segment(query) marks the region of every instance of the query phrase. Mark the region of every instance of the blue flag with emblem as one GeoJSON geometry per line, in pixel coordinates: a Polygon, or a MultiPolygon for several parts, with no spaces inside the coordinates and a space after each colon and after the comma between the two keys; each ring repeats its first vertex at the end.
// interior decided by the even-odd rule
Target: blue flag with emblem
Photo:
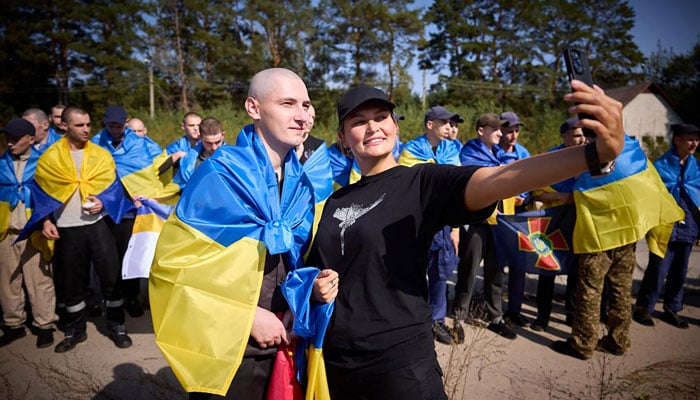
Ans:
{"type": "Polygon", "coordinates": [[[494,237],[499,251],[497,253],[501,266],[508,265],[510,269],[523,270],[528,273],[547,275],[567,274],[570,267],[574,267],[577,259],[573,253],[572,236],[577,212],[572,204],[534,211],[530,211],[513,215],[498,214],[497,219],[498,223],[492,226],[494,237]]]}

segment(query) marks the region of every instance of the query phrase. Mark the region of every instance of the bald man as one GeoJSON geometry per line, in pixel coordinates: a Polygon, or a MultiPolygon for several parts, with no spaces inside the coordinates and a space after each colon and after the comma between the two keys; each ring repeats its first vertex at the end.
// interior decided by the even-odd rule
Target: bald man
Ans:
{"type": "Polygon", "coordinates": [[[43,153],[48,147],[62,137],[62,136],[49,128],[49,118],[43,110],[36,108],[29,108],[23,112],[22,117],[33,125],[35,129],[35,136],[34,143],[32,146],[39,154],[43,153]]]}
{"type": "MultiPolygon", "coordinates": [[[[290,270],[303,265],[302,255],[310,239],[314,204],[313,190],[294,151],[302,142],[309,122],[311,102],[305,84],[298,75],[287,69],[273,68],[258,72],[251,81],[244,109],[253,121],[239,132],[237,145],[221,147],[195,170],[183,191],[175,213],[165,224],[158,242],[149,287],[156,340],[191,399],[216,398],[212,393],[238,399],[264,399],[278,345],[289,342],[287,328],[277,315],[284,315],[289,322],[290,313],[279,286],[290,270]],[[210,283],[204,289],[196,282],[179,281],[177,287],[196,286],[208,300],[206,305],[202,304],[200,295],[184,295],[176,299],[171,294],[175,289],[171,278],[178,268],[193,272],[190,276],[197,281],[205,280],[210,283]],[[182,232],[192,232],[193,243],[182,247],[182,232]],[[237,300],[232,303],[222,298],[221,293],[235,293],[237,300]],[[212,250],[193,256],[192,251],[206,248],[212,250]],[[218,337],[227,337],[224,344],[218,337]],[[287,236],[289,241],[277,239],[287,236]],[[211,347],[211,352],[201,350],[211,347]]],[[[321,272],[318,276],[334,279],[329,272],[321,272]]]]}
{"type": "Polygon", "coordinates": [[[141,137],[145,137],[147,134],[147,129],[143,121],[137,118],[131,118],[128,123],[128,127],[132,129],[137,135],[141,137]]]}

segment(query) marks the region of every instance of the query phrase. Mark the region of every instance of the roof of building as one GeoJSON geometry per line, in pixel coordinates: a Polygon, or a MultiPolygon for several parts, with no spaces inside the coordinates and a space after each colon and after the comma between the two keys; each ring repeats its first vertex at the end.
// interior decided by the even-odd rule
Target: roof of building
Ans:
{"type": "Polygon", "coordinates": [[[658,84],[654,82],[644,82],[638,84],[610,89],[606,91],[607,95],[621,102],[625,106],[641,93],[646,92],[650,92],[661,96],[669,105],[674,106],[673,102],[658,84]]]}

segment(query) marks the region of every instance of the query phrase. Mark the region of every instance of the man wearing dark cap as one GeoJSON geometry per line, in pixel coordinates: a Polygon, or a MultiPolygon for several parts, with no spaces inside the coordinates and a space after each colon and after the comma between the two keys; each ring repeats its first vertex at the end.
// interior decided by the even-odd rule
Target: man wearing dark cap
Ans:
{"type": "Polygon", "coordinates": [[[688,323],[677,314],[683,307],[683,288],[687,272],[689,259],[693,246],[700,238],[700,168],[694,155],[700,142],[700,129],[693,124],[675,124],[671,126],[673,134],[671,148],[654,163],[665,185],[685,214],[685,219],[676,223],[664,258],[649,253],[649,262],[643,278],[637,298],[635,311],[633,315],[634,320],[643,325],[654,326],[652,315],[662,289],[664,294],[663,313],[660,318],[667,323],[682,329],[688,328],[688,323]]]}
{"type": "Polygon", "coordinates": [[[27,212],[32,209],[30,190],[26,185],[32,180],[39,153],[32,149],[36,129],[31,123],[23,119],[15,119],[8,122],[4,130],[9,149],[0,158],[0,257],[3,261],[0,265],[0,302],[2,306],[4,326],[3,330],[4,334],[0,339],[0,347],[5,346],[27,334],[23,325],[26,321],[24,284],[31,304],[33,324],[38,330],[36,346],[42,348],[50,346],[54,342],[53,333],[58,317],[55,312],[55,293],[51,265],[35,246],[44,241],[37,240],[23,241],[13,244],[27,221],[27,212]]]}
{"type": "MultiPolygon", "coordinates": [[[[483,258],[484,272],[484,289],[486,300],[486,312],[489,324],[489,329],[508,339],[514,339],[518,336],[505,321],[503,317],[502,297],[504,274],[498,264],[493,236],[490,225],[496,223],[495,210],[493,215],[487,219],[470,224],[460,237],[458,275],[458,281],[455,288],[456,295],[454,308],[455,318],[473,321],[470,315],[471,300],[474,292],[477,272],[483,258]]],[[[488,113],[480,116],[476,122],[477,137],[468,141],[461,150],[460,157],[463,166],[480,166],[495,167],[503,164],[500,158],[502,151],[498,145],[502,136],[501,130],[507,123],[496,114],[488,113]]],[[[513,198],[499,201],[498,209],[502,212],[513,214],[513,198]]]]}
{"type": "MultiPolygon", "coordinates": [[[[546,331],[551,315],[555,284],[555,275],[540,275],[538,279],[537,294],[537,318],[531,325],[531,329],[535,331],[546,331]]],[[[542,208],[548,208],[573,203],[573,187],[577,178],[573,177],[568,179],[537,190],[533,191],[533,200],[542,203],[542,208]]],[[[578,117],[573,117],[566,120],[559,128],[563,143],[549,150],[550,152],[573,146],[579,146],[585,144],[585,137],[581,128],[575,126],[578,121],[578,117]]],[[[577,268],[568,270],[565,297],[565,312],[566,316],[565,323],[570,326],[572,321],[577,273],[577,268]]]]}
{"type": "MultiPolygon", "coordinates": [[[[445,344],[451,344],[454,338],[458,342],[464,341],[464,333],[460,323],[456,323],[453,330],[445,324],[447,304],[447,280],[457,266],[458,260],[456,248],[459,242],[459,229],[446,226],[434,236],[429,253],[428,262],[429,301],[433,322],[433,335],[435,340],[445,344]]],[[[422,163],[430,163],[454,165],[460,165],[459,156],[460,146],[455,146],[450,138],[453,124],[461,120],[459,114],[453,113],[441,106],[433,106],[426,112],[424,120],[425,130],[424,134],[406,143],[398,161],[400,165],[411,166],[422,163]]]]}
{"type": "MultiPolygon", "coordinates": [[[[140,190],[131,189],[129,175],[146,167],[150,167],[153,159],[159,154],[160,148],[150,149],[147,141],[127,126],[128,120],[128,114],[123,107],[116,105],[107,107],[103,120],[105,128],[96,134],[91,140],[111,153],[115,161],[117,169],[117,174],[124,187],[124,195],[127,201],[132,201],[133,196],[146,194],[140,190]]],[[[112,220],[108,221],[116,239],[121,263],[128,247],[129,240],[131,236],[135,218],[135,211],[132,210],[124,215],[120,223],[115,225],[112,220]]],[[[139,299],[140,285],[140,278],[124,280],[124,289],[126,300],[125,308],[132,317],[141,317],[144,313],[142,305],[139,299]]],[[[151,176],[154,186],[158,184],[155,173],[151,176]]]]}
{"type": "MultiPolygon", "coordinates": [[[[499,115],[499,119],[507,122],[501,129],[502,134],[499,144],[503,151],[500,154],[500,158],[503,164],[507,164],[530,156],[529,151],[523,146],[517,143],[520,131],[524,125],[519,119],[516,113],[508,111],[499,115]]],[[[505,314],[506,320],[511,324],[523,327],[527,327],[531,324],[521,313],[523,299],[525,286],[525,271],[509,269],[508,288],[508,308],[505,314]]],[[[516,213],[525,211],[525,205],[529,203],[531,197],[530,193],[523,193],[514,197],[516,213]]]]}

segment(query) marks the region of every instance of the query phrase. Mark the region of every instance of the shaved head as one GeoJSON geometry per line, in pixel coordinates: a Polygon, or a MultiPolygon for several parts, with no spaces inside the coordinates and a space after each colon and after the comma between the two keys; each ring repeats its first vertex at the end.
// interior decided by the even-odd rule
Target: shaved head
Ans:
{"type": "Polygon", "coordinates": [[[292,80],[297,80],[303,84],[303,80],[293,71],[283,68],[271,68],[259,72],[252,77],[248,92],[248,97],[251,97],[261,101],[271,92],[275,89],[280,89],[279,85],[284,85],[285,81],[292,80]]]}
{"type": "Polygon", "coordinates": [[[137,118],[131,118],[128,123],[128,127],[133,130],[136,134],[142,137],[146,136],[146,129],[144,124],[143,121],[137,118]]]}

